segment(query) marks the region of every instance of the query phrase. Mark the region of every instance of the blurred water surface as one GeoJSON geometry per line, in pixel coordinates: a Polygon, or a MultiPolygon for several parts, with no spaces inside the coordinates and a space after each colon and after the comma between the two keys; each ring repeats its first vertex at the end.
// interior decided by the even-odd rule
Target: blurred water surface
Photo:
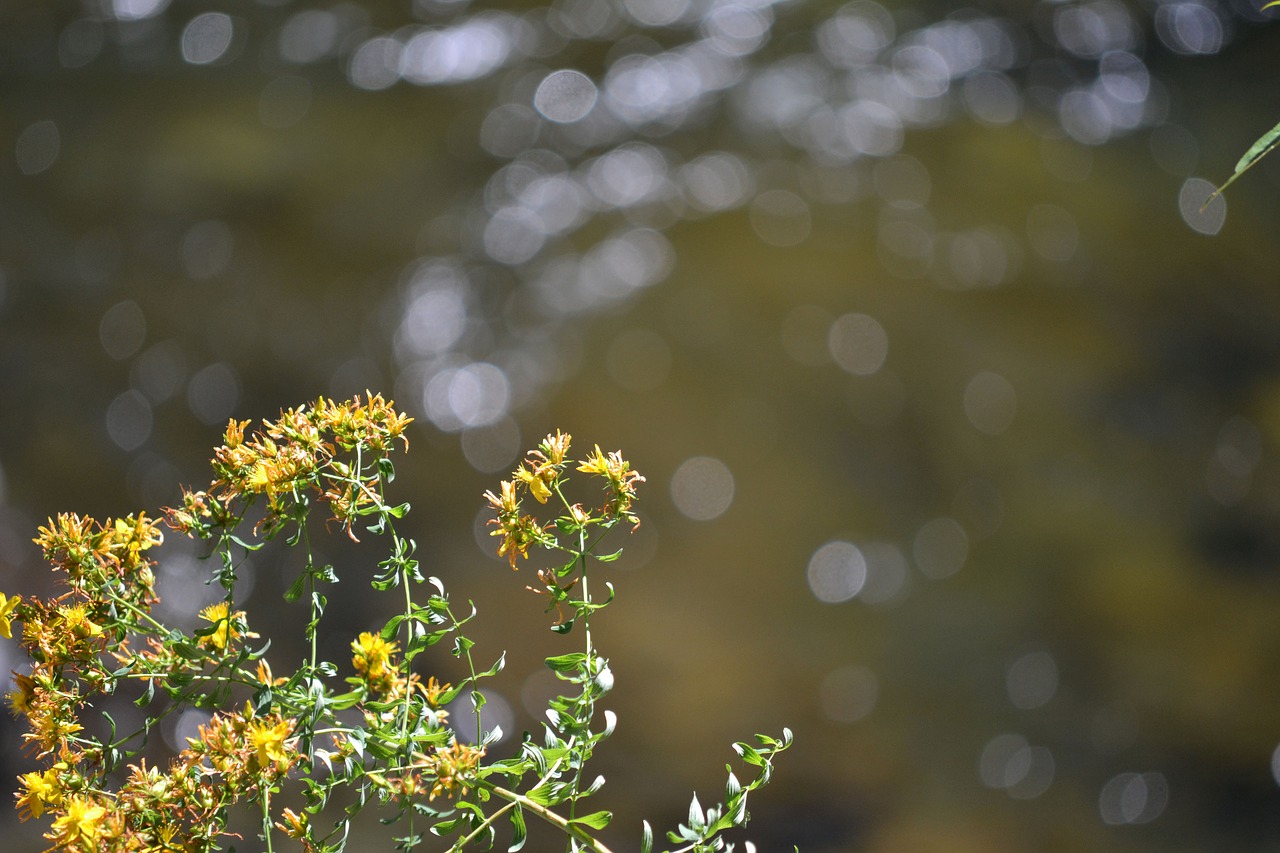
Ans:
{"type": "MultiPolygon", "coordinates": [[[[1267,162],[1203,212],[1200,205],[1250,142],[1273,123],[1277,36],[1249,0],[1088,0],[987,4],[701,0],[558,0],[554,3],[88,0],[5,6],[0,17],[0,571],[10,594],[45,582],[30,536],[47,515],[71,510],[104,516],[160,507],[208,477],[205,461],[227,418],[260,418],[318,396],[381,390],[419,419],[398,482],[428,569],[481,608],[480,647],[516,649],[490,697],[507,733],[536,728],[548,684],[539,656],[565,650],[517,576],[486,552],[480,495],[554,427],[627,454],[648,478],[643,525],[615,570],[619,599],[599,632],[615,673],[619,732],[600,754],[616,850],[638,842],[639,818],[674,826],[692,790],[713,801],[731,740],[791,725],[798,742],[753,810],[752,836],[765,851],[1273,850],[1280,841],[1280,536],[1277,166],[1267,162]]],[[[329,543],[344,579],[331,656],[386,614],[342,541],[329,543]]],[[[166,619],[188,622],[209,596],[195,552],[172,540],[159,567],[166,619]]],[[[253,560],[249,613],[272,614],[295,566],[253,560]]],[[[28,767],[7,720],[0,757],[6,779],[28,767]]],[[[35,823],[15,826],[6,850],[42,850],[35,823]]],[[[361,851],[388,848],[372,830],[361,851]]],[[[453,676],[448,655],[425,664],[453,676]]]]}

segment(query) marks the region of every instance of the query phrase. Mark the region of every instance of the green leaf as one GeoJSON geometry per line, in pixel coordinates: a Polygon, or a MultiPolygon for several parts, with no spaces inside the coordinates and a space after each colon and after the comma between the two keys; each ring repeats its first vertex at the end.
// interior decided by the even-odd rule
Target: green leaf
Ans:
{"type": "Polygon", "coordinates": [[[301,596],[303,592],[306,579],[309,576],[304,572],[294,581],[284,594],[284,599],[291,603],[297,601],[301,596]]]}
{"type": "MultiPolygon", "coordinates": [[[[1254,142],[1237,163],[1233,175],[1220,187],[1214,190],[1202,207],[1202,211],[1216,198],[1222,194],[1240,177],[1275,148],[1280,145],[1280,124],[1278,124],[1254,142]]],[[[1276,5],[1280,0],[1261,7],[1265,9],[1276,5]]]]}
{"type": "Polygon", "coordinates": [[[1246,170],[1263,157],[1280,139],[1280,124],[1278,124],[1258,139],[1239,160],[1235,168],[1237,173],[1246,170]]]}
{"type": "Polygon", "coordinates": [[[508,848],[508,853],[515,853],[523,847],[527,838],[527,830],[520,805],[517,802],[510,813],[510,819],[513,829],[513,837],[511,845],[508,848]]]}
{"type": "Polygon", "coordinates": [[[605,811],[599,811],[577,818],[572,819],[568,822],[572,824],[587,826],[596,830],[604,829],[610,822],[613,816],[611,812],[605,811]]]}
{"type": "Polygon", "coordinates": [[[462,691],[467,686],[465,681],[456,686],[444,691],[440,695],[438,699],[438,704],[442,706],[446,705],[454,700],[462,691]]]}
{"type": "Polygon", "coordinates": [[[171,650],[175,652],[178,656],[186,660],[196,660],[204,657],[204,652],[197,646],[185,641],[170,641],[168,644],[171,650]]]}
{"type": "Polygon", "coordinates": [[[695,829],[700,829],[706,825],[706,818],[697,797],[696,792],[692,798],[689,808],[688,815],[689,827],[695,829]]]}
{"type": "Polygon", "coordinates": [[[380,633],[381,638],[385,641],[390,641],[395,637],[399,626],[406,617],[401,613],[390,618],[386,625],[382,629],[380,633]]]}
{"type": "Polygon", "coordinates": [[[521,752],[532,765],[534,770],[541,776],[546,774],[548,769],[548,762],[542,750],[530,741],[526,740],[522,745],[521,752]]]}
{"type": "Polygon", "coordinates": [[[612,553],[603,555],[593,555],[598,562],[612,562],[617,560],[623,552],[621,548],[612,553]]]}
{"type": "Polygon", "coordinates": [[[643,827],[641,853],[651,853],[653,845],[653,832],[651,827],[647,820],[643,820],[643,827]]]}
{"type": "Polygon", "coordinates": [[[529,790],[525,796],[531,801],[539,805],[546,806],[552,805],[553,799],[553,793],[551,785],[547,784],[541,784],[529,790]]]}
{"type": "Polygon", "coordinates": [[[451,651],[454,656],[460,658],[475,645],[475,642],[464,636],[458,636],[455,640],[454,645],[451,651]]]}
{"type": "Polygon", "coordinates": [[[757,766],[764,766],[765,760],[757,750],[744,743],[734,743],[733,748],[745,763],[757,766]]]}
{"type": "Polygon", "coordinates": [[[602,788],[606,781],[604,775],[598,775],[589,787],[584,790],[581,795],[583,797],[589,796],[597,792],[602,788]]]}
{"type": "Polygon", "coordinates": [[[726,788],[726,800],[732,800],[741,790],[741,784],[734,774],[730,770],[728,777],[726,788]]]}
{"type": "Polygon", "coordinates": [[[505,650],[490,668],[477,674],[476,678],[489,677],[493,676],[505,669],[505,650]]]}
{"type": "Polygon", "coordinates": [[[545,662],[548,667],[554,671],[559,672],[569,672],[576,671],[586,660],[588,656],[585,652],[575,652],[545,658],[545,662]]]}

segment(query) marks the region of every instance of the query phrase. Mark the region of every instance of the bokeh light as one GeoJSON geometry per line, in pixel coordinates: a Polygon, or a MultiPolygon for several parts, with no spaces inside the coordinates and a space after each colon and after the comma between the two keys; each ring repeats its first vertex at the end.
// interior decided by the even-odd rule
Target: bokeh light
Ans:
{"type": "Polygon", "coordinates": [[[863,587],[867,576],[867,563],[860,550],[852,543],[841,541],[833,541],[822,546],[814,552],[808,563],[807,572],[809,586],[815,598],[825,603],[839,603],[855,597],[863,587]]]}
{"type": "Polygon", "coordinates": [[[671,475],[670,490],[673,503],[682,515],[694,521],[708,521],[718,518],[728,510],[733,500],[735,491],[735,481],[730,469],[721,461],[713,457],[699,456],[684,461],[671,475]]]}

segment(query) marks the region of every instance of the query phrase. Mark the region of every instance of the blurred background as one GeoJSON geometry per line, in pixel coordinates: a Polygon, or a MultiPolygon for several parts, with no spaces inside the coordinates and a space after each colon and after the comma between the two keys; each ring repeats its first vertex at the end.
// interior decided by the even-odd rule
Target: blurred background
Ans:
{"type": "MultiPolygon", "coordinates": [[[[1280,420],[1279,157],[1266,161],[1202,213],[1201,205],[1247,147],[1277,121],[1277,35],[1253,0],[1083,0],[962,4],[932,0],[556,0],[548,5],[457,0],[87,0],[0,5],[0,580],[8,594],[43,588],[48,576],[31,541],[38,523],[63,510],[107,517],[174,503],[180,484],[201,487],[228,417],[260,419],[319,396],[381,391],[417,418],[397,482],[425,568],[482,611],[473,631],[483,658],[511,649],[489,705],[505,733],[536,730],[549,684],[540,657],[577,647],[545,630],[549,620],[484,537],[481,496],[548,430],[624,452],[648,478],[639,506],[645,521],[610,572],[619,597],[596,630],[615,673],[619,731],[598,756],[613,849],[635,849],[643,816],[662,832],[683,817],[691,790],[707,804],[720,797],[730,741],[791,726],[798,741],[753,807],[752,837],[763,851],[1275,850],[1280,844],[1280,420]]],[[[324,541],[344,580],[332,594],[330,659],[390,611],[363,580],[374,559],[336,536],[324,541]]],[[[158,565],[164,618],[186,626],[213,596],[195,549],[171,536],[158,565]]],[[[299,567],[270,550],[248,559],[245,607],[260,630],[294,619],[279,598],[299,567]]],[[[29,766],[9,717],[0,724],[0,791],[29,766]]],[[[5,850],[42,850],[41,827],[6,813],[5,850]]],[[[277,635],[271,661],[286,672],[302,653],[277,635]]],[[[442,652],[422,669],[457,681],[456,661],[442,652]]],[[[354,850],[390,849],[373,825],[354,850]]],[[[23,666],[14,643],[1,643],[3,669],[23,666]]],[[[166,723],[171,745],[200,720],[166,723]]]]}

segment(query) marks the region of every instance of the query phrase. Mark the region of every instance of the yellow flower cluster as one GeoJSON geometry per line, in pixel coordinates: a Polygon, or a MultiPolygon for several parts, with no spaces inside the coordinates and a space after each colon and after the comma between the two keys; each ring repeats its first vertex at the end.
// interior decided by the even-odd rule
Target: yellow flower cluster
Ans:
{"type": "MultiPolygon", "coordinates": [[[[63,513],[40,528],[35,541],[71,589],[51,600],[0,595],[0,636],[13,637],[13,620],[22,621],[22,643],[35,664],[29,673],[15,673],[16,688],[6,696],[13,711],[26,718],[28,729],[23,738],[40,758],[57,752],[66,760],[96,760],[99,756],[76,738],[82,727],[77,720],[78,710],[86,702],[85,692],[96,693],[111,681],[114,666],[101,659],[109,647],[113,654],[127,653],[128,639],[124,631],[109,627],[123,610],[145,616],[156,601],[152,563],[145,554],[164,539],[155,521],[142,514],[98,523],[92,518],[63,513]]],[[[70,807],[70,802],[37,794],[24,805],[32,815],[44,811],[45,807],[70,807]]],[[[37,774],[41,782],[36,787],[52,785],[54,777],[37,774]]]]}
{"type": "Polygon", "coordinates": [[[413,419],[401,413],[379,395],[369,394],[363,403],[359,397],[340,403],[321,397],[314,404],[284,411],[277,420],[264,422],[263,429],[246,438],[249,421],[230,420],[224,434],[224,444],[215,450],[212,465],[216,478],[206,491],[184,491],[182,507],[166,509],[169,525],[188,534],[207,537],[212,529],[233,525],[240,520],[231,507],[238,499],[267,498],[267,515],[260,523],[261,532],[270,533],[286,522],[305,491],[316,492],[331,509],[333,518],[354,538],[351,529],[361,512],[376,502],[377,460],[390,453],[397,438],[408,445],[405,429],[413,419]],[[356,460],[342,461],[338,452],[356,452],[356,460]]]}
{"type": "Polygon", "coordinates": [[[379,635],[363,632],[352,644],[353,656],[352,665],[371,691],[384,694],[390,693],[398,680],[403,680],[391,659],[399,649],[394,642],[387,642],[379,635]]]}
{"type": "Polygon", "coordinates": [[[275,713],[258,718],[247,704],[240,713],[218,714],[200,729],[200,736],[172,760],[166,773],[142,763],[130,766],[130,775],[117,792],[109,793],[93,785],[77,756],[70,756],[41,771],[32,771],[19,777],[18,806],[24,819],[55,815],[46,837],[57,849],[75,853],[168,853],[179,850],[212,850],[226,830],[226,809],[237,801],[258,795],[282,778],[300,759],[293,738],[293,722],[275,713]]]}
{"type": "MultiPolygon", "coordinates": [[[[384,504],[382,490],[392,473],[389,455],[411,421],[378,394],[339,403],[322,398],[249,430],[250,421],[230,420],[211,459],[214,476],[206,490],[184,492],[180,506],[165,510],[165,523],[186,535],[218,542],[225,599],[200,610],[204,626],[192,635],[165,625],[151,612],[157,601],[151,551],[165,539],[156,521],[143,514],[102,522],[68,513],[49,520],[35,539],[66,585],[50,598],[0,595],[0,638],[19,636],[33,666],[15,675],[8,703],[26,722],[25,742],[41,766],[20,776],[17,803],[22,819],[43,819],[51,853],[212,853],[230,836],[232,807],[250,801],[260,804],[267,839],[273,825],[314,853],[326,843],[313,837],[308,815],[323,812],[331,792],[349,784],[363,801],[373,785],[387,799],[438,817],[473,805],[462,798],[479,788],[478,801],[508,793],[486,781],[485,748],[458,743],[446,706],[457,693],[498,670],[472,674],[457,688],[410,672],[412,656],[468,622],[452,615],[442,583],[426,608],[406,597],[406,611],[380,631],[362,632],[351,642],[352,690],[331,690],[337,667],[318,658],[315,630],[326,603],[313,582],[337,580],[331,566],[316,570],[307,551],[307,570],[287,597],[312,583],[311,662],[288,678],[275,678],[262,652],[243,646],[252,637],[246,612],[236,609],[233,545],[254,548],[241,527],[252,523],[264,539],[292,524],[288,544],[309,548],[308,510],[322,504],[348,537],[359,520],[394,539],[392,558],[380,563],[375,588],[423,580],[410,540],[401,538],[389,523],[405,509],[384,504]],[[128,764],[165,713],[190,707],[217,710],[167,765],[128,764]],[[148,710],[136,732],[102,734],[102,726],[79,720],[104,697],[126,695],[148,710]],[[272,811],[271,800],[297,772],[306,777],[306,809],[272,811]],[[439,796],[460,801],[436,811],[426,804],[439,796]],[[322,735],[333,739],[333,751],[316,746],[322,735]],[[404,628],[406,652],[393,638],[404,628]]],[[[624,519],[639,523],[631,510],[641,478],[619,454],[595,451],[577,464],[568,459],[571,436],[557,431],[529,453],[490,501],[501,554],[515,567],[532,545],[573,555],[564,567],[538,572],[553,603],[583,610],[594,606],[569,595],[585,567],[587,527],[602,533],[624,519]],[[594,511],[564,499],[568,466],[604,481],[605,504],[594,511]],[[564,513],[546,524],[520,511],[526,493],[540,504],[563,503],[564,513]]],[[[473,643],[457,633],[455,656],[473,643]]]]}
{"type": "Polygon", "coordinates": [[[631,469],[629,462],[623,459],[619,451],[613,451],[605,455],[597,444],[592,454],[576,470],[599,476],[606,480],[610,495],[602,511],[606,518],[627,518],[635,527],[639,527],[639,521],[631,511],[637,485],[646,479],[637,472],[631,469]]]}
{"type": "Polygon", "coordinates": [[[45,559],[66,576],[75,591],[106,589],[138,606],[147,608],[155,602],[153,564],[143,553],[163,543],[163,534],[155,521],[140,513],[134,516],[97,523],[94,519],[73,514],[60,514],[39,529],[35,541],[41,548],[45,559]]]}
{"type": "MultiPolygon", "coordinates": [[[[499,495],[487,490],[484,496],[497,516],[487,523],[497,528],[489,535],[502,538],[496,553],[507,558],[513,570],[519,557],[527,557],[530,546],[557,547],[557,540],[550,532],[554,524],[543,526],[530,514],[521,514],[519,491],[525,488],[539,503],[546,504],[553,494],[559,494],[572,436],[557,431],[554,435],[548,435],[512,474],[511,479],[500,482],[499,495]]],[[[626,519],[638,527],[639,520],[632,511],[637,485],[645,480],[617,451],[605,455],[597,444],[593,453],[579,464],[576,470],[603,478],[609,495],[597,518],[579,504],[565,503],[569,521],[580,528],[596,523],[611,524],[620,519],[626,519]]]]}
{"type": "Polygon", "coordinates": [[[460,744],[455,740],[446,748],[437,750],[430,755],[425,757],[424,764],[429,775],[433,780],[428,799],[432,800],[442,794],[447,796],[464,795],[470,790],[472,779],[485,753],[484,749],[465,744],[460,744]]]}

